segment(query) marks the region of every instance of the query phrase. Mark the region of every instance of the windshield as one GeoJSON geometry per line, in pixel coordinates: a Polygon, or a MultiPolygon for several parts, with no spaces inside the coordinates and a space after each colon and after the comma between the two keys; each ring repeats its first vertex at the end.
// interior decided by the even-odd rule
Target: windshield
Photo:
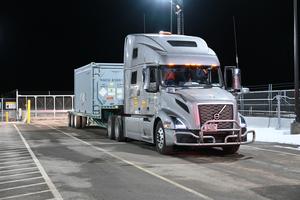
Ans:
{"type": "Polygon", "coordinates": [[[221,78],[220,73],[221,75],[220,69],[219,67],[203,66],[190,66],[180,65],[177,65],[173,66],[161,66],[162,85],[167,86],[179,87],[190,86],[203,86],[207,85],[216,86],[221,86],[221,78]]]}

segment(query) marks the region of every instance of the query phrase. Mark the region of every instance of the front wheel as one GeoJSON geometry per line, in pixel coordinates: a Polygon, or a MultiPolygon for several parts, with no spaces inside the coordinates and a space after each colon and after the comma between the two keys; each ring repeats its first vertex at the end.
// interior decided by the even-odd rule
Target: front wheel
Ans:
{"type": "Polygon", "coordinates": [[[231,146],[223,146],[222,148],[224,153],[227,154],[234,154],[239,150],[240,146],[241,145],[233,145],[231,146]]]}
{"type": "Polygon", "coordinates": [[[159,153],[164,154],[172,154],[173,152],[173,146],[167,146],[166,143],[165,133],[162,122],[160,121],[159,121],[156,126],[155,137],[156,149],[159,153]]]}

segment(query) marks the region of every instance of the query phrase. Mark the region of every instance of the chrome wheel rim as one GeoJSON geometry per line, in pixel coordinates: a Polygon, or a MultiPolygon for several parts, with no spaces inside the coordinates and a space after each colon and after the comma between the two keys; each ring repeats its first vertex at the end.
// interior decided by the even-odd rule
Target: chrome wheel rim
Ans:
{"type": "Polygon", "coordinates": [[[157,145],[159,149],[162,149],[164,145],[164,132],[162,127],[160,127],[157,132],[157,145]]]}

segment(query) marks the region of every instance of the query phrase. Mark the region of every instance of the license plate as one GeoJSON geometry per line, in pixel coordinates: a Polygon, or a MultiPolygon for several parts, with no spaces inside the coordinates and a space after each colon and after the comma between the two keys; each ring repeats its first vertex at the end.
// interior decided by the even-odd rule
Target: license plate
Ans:
{"type": "Polygon", "coordinates": [[[211,123],[209,124],[205,124],[203,130],[207,132],[216,132],[218,128],[218,124],[211,123]]]}

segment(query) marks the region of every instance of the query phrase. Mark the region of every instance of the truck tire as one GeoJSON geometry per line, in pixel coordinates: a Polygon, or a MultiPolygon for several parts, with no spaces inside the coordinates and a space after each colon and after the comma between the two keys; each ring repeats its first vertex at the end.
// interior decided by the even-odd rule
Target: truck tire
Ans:
{"type": "Polygon", "coordinates": [[[114,128],[115,137],[116,141],[120,142],[124,142],[125,140],[123,129],[123,121],[121,116],[117,116],[115,119],[115,123],[114,128]]]}
{"type": "Polygon", "coordinates": [[[74,122],[75,120],[74,121],[75,116],[72,114],[70,114],[71,126],[73,129],[75,126],[74,122]]]}
{"type": "Polygon", "coordinates": [[[163,127],[163,125],[161,121],[159,121],[156,126],[155,133],[155,139],[156,149],[159,153],[167,155],[168,154],[172,154],[173,152],[173,146],[167,146],[166,143],[165,135],[165,131],[163,127]]]}
{"type": "Polygon", "coordinates": [[[82,128],[81,127],[81,116],[79,116],[75,115],[74,118],[74,125],[76,129],[82,128]]]}
{"type": "Polygon", "coordinates": [[[113,115],[109,115],[107,125],[107,134],[108,138],[112,140],[115,139],[115,131],[114,133],[115,129],[114,131],[115,120],[115,116],[113,115]]]}
{"type": "Polygon", "coordinates": [[[87,125],[87,117],[81,117],[81,128],[85,128],[87,125]]]}
{"type": "Polygon", "coordinates": [[[231,145],[229,146],[223,146],[222,148],[224,153],[227,154],[234,154],[239,150],[240,146],[241,145],[231,145]]]}
{"type": "Polygon", "coordinates": [[[68,113],[68,127],[72,127],[72,114],[70,113],[68,113]]]}

